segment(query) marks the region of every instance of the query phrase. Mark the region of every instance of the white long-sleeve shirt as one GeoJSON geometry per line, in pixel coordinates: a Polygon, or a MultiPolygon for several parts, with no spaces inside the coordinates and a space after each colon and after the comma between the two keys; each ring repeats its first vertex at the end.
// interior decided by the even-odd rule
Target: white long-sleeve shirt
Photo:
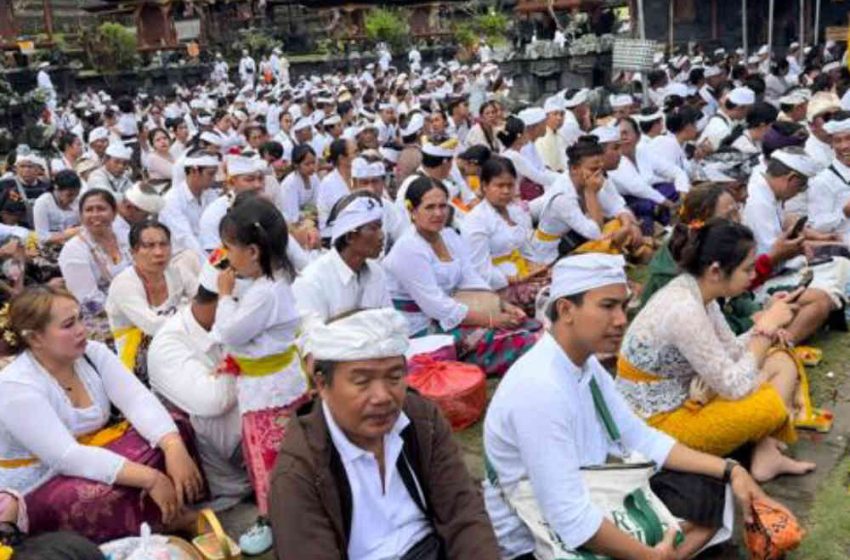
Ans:
{"type": "MultiPolygon", "coordinates": [[[[216,319],[212,332],[213,339],[225,346],[228,352],[234,356],[255,359],[282,354],[288,351],[296,342],[300,319],[289,282],[281,273],[273,279],[263,276],[254,280],[240,296],[238,301],[232,296],[220,296],[217,307],[216,319]]],[[[270,375],[260,376],[249,376],[243,375],[238,378],[238,399],[241,412],[287,406],[304,394],[308,387],[300,365],[300,360],[297,355],[287,368],[270,375]]]]}
{"type": "Polygon", "coordinates": [[[844,238],[845,242],[850,242],[850,220],[844,213],[843,209],[850,200],[850,168],[842,163],[836,158],[832,163],[831,167],[826,168],[810,181],[809,188],[807,192],[809,219],[809,225],[819,231],[825,233],[840,233],[844,238]]]}
{"type": "Polygon", "coordinates": [[[327,226],[328,218],[333,207],[340,199],[349,194],[350,190],[344,179],[337,169],[335,169],[323,178],[319,185],[316,200],[318,214],[320,234],[324,237],[330,237],[331,232],[327,226]]]}
{"type": "Polygon", "coordinates": [[[619,167],[608,174],[609,179],[615,187],[620,195],[625,196],[632,196],[638,198],[649,200],[657,204],[661,204],[666,201],[666,197],[658,191],[654,189],[650,183],[642,176],[633,162],[628,157],[622,156],[619,167]]]}
{"type": "MultiPolygon", "coordinates": [[[[672,438],[649,427],[635,415],[617,391],[610,375],[593,356],[581,367],[573,363],[549,333],[511,367],[501,382],[489,406],[484,425],[484,445],[486,455],[496,474],[501,487],[509,489],[522,480],[529,480],[542,513],[548,524],[570,549],[578,548],[595,535],[603,521],[603,512],[592,504],[579,468],[604,464],[608,455],[621,456],[622,449],[611,441],[595,409],[589,383],[595,379],[620,433],[623,446],[628,452],[636,451],[662,466],[676,442],[672,438]]],[[[533,551],[532,535],[502,499],[501,492],[487,482],[485,486],[485,503],[496,533],[504,558],[512,558],[533,551]]]]}
{"type": "Polygon", "coordinates": [[[33,222],[34,228],[40,238],[46,239],[53,234],[63,232],[68,229],[79,225],[80,221],[78,207],[76,200],[67,208],[61,208],[57,202],[54,194],[50,192],[45,192],[36,199],[33,209],[33,222]]]}
{"type": "Polygon", "coordinates": [[[807,139],[805,146],[805,150],[811,157],[817,161],[820,166],[825,168],[832,164],[832,163],[835,158],[835,154],[830,144],[823,142],[812,133],[807,139]]]}
{"type": "Polygon", "coordinates": [[[690,181],[688,172],[689,166],[684,151],[673,134],[668,134],[650,138],[642,136],[636,149],[636,157],[639,171],[652,185],[665,182],[673,183],[678,193],[687,193],[690,189],[690,181]]]}
{"type": "Polygon", "coordinates": [[[87,233],[83,230],[76,236],[65,243],[58,257],[58,263],[67,288],[80,302],[92,302],[99,305],[105,305],[108,287],[114,277],[132,263],[128,240],[117,238],[121,260],[116,263],[98,246],[88,239],[87,233]],[[97,254],[103,266],[98,263],[95,254],[97,254]]]}
{"type": "Polygon", "coordinates": [[[557,180],[559,173],[535,166],[527,157],[520,152],[514,149],[509,149],[501,154],[513,163],[518,176],[519,181],[526,178],[546,189],[557,180]]]}
{"type": "Polygon", "coordinates": [[[279,188],[273,194],[273,201],[284,216],[287,222],[291,224],[297,223],[300,219],[301,210],[307,205],[316,204],[318,194],[320,187],[320,182],[316,174],[311,175],[306,182],[299,172],[294,171],[285,177],[279,188]]]}
{"type": "Polygon", "coordinates": [[[467,245],[472,264],[493,290],[499,290],[508,286],[508,277],[519,275],[515,263],[507,262],[497,265],[493,263],[493,259],[510,255],[515,250],[520,251],[522,258],[530,258],[532,253],[530,239],[533,232],[531,218],[522,208],[515,204],[510,204],[507,208],[508,214],[514,225],[509,224],[492,206],[487,200],[482,200],[467,216],[462,225],[461,234],[467,245]]]}
{"type": "Polygon", "coordinates": [[[764,254],[770,251],[774,243],[782,233],[783,212],[781,204],[767,182],[763,174],[754,172],[748,184],[748,195],[743,214],[743,221],[753,232],[756,241],[758,254],[764,254]]]}
{"type": "Polygon", "coordinates": [[[457,290],[490,290],[489,285],[475,270],[463,241],[454,231],[448,228],[442,230],[441,235],[452,260],[447,262],[441,261],[428,243],[412,228],[396,242],[383,264],[388,276],[390,294],[393,300],[412,301],[421,309],[417,312],[403,312],[408,322],[409,334],[413,335],[428,328],[434,319],[442,329],[448,331],[460,325],[469,311],[468,307],[450,296],[457,290]]]}
{"type": "Polygon", "coordinates": [[[305,331],[309,331],[311,325],[317,323],[325,323],[330,319],[353,310],[392,307],[385,272],[377,261],[367,260],[365,268],[357,272],[353,271],[342,259],[336,249],[331,249],[309,265],[296,279],[292,287],[298,311],[302,319],[305,331]]]}
{"type": "Polygon", "coordinates": [[[89,408],[75,408],[58,382],[27,351],[20,355],[0,373],[0,459],[38,459],[37,463],[20,468],[0,469],[0,488],[7,487],[26,494],[54,475],[79,477],[112,485],[127,459],[107,449],[79,444],[75,438],[102,429],[108,422],[111,404],[115,404],[139,433],[154,447],[168,433],[176,433],[177,429],[170,415],[152,393],[126,369],[108,347],[98,342],[89,342],[85,352],[94,367],[83,357],[77,359],[73,367],[93,401],[89,408]],[[33,422],[34,410],[39,418],[33,422]]]}
{"type": "Polygon", "coordinates": [[[218,197],[218,192],[213,189],[207,189],[197,198],[192,194],[185,181],[173,187],[164,195],[165,204],[159,215],[159,220],[171,229],[172,245],[175,253],[184,250],[191,250],[197,253],[201,258],[206,258],[200,240],[200,222],[203,211],[218,197]]]}

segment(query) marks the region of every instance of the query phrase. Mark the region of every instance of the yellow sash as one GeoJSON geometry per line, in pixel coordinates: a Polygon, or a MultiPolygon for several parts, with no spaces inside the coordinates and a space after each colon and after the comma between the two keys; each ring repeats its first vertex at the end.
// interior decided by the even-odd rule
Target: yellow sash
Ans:
{"type": "Polygon", "coordinates": [[[535,230],[535,237],[539,240],[545,242],[556,242],[560,240],[561,236],[557,235],[549,234],[539,229],[535,230]]]}
{"type": "Polygon", "coordinates": [[[0,560],[11,560],[13,553],[13,549],[10,547],[4,545],[0,545],[0,560]]]}
{"type": "Polygon", "coordinates": [[[298,356],[298,349],[296,345],[291,345],[285,352],[278,354],[271,355],[260,358],[252,358],[240,356],[232,356],[233,360],[236,362],[240,369],[241,374],[250,377],[262,377],[276,373],[290,366],[298,356]]]}
{"type": "Polygon", "coordinates": [[[116,346],[121,346],[119,358],[126,368],[132,372],[136,364],[136,358],[144,336],[144,333],[137,326],[130,326],[116,329],[113,333],[116,342],[116,346]]]}
{"type": "Polygon", "coordinates": [[[584,243],[575,249],[571,254],[601,253],[617,255],[622,254],[622,250],[614,246],[610,238],[615,233],[622,227],[622,222],[616,218],[607,222],[603,225],[602,232],[603,237],[598,240],[590,240],[584,243]]]}
{"type": "Polygon", "coordinates": [[[470,208],[459,196],[452,199],[451,202],[454,207],[461,212],[465,214],[470,212],[470,208]]]}
{"type": "Polygon", "coordinates": [[[523,278],[527,277],[529,273],[527,260],[522,255],[517,248],[507,255],[497,257],[492,259],[492,263],[497,266],[508,263],[512,263],[515,267],[519,278],[523,278]]]}
{"type": "MultiPolygon", "coordinates": [[[[76,438],[80,444],[95,447],[103,447],[115,441],[125,434],[130,426],[126,420],[119,423],[88,434],[81,435],[76,438]]],[[[0,459],[0,468],[12,469],[30,466],[40,462],[38,458],[31,457],[29,458],[7,459],[0,459]]]]}
{"type": "Polygon", "coordinates": [[[617,368],[617,377],[635,383],[653,383],[662,381],[661,377],[645,372],[632,364],[621,354],[618,357],[616,366],[617,368]]]}

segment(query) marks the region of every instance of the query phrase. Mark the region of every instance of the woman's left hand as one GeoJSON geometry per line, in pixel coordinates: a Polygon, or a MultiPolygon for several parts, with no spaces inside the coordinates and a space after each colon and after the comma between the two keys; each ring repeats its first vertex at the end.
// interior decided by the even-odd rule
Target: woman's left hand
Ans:
{"type": "Polygon", "coordinates": [[[220,296],[231,296],[234,290],[236,281],[236,272],[231,268],[229,268],[220,272],[217,279],[217,286],[220,296]]]}
{"type": "Polygon", "coordinates": [[[527,316],[525,312],[520,308],[510,303],[505,302],[504,304],[505,312],[513,316],[518,320],[518,324],[522,322],[527,316]]]}
{"type": "Polygon", "coordinates": [[[187,503],[195,503],[203,494],[203,480],[196,464],[189,454],[179,435],[173,434],[166,437],[160,445],[165,455],[166,472],[173,482],[176,490],[180,508],[187,503]]]}

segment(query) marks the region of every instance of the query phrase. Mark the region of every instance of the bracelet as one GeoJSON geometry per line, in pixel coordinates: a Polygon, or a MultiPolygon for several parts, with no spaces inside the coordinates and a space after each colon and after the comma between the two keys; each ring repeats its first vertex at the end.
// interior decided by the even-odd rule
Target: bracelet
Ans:
{"type": "Polygon", "coordinates": [[[732,459],[726,459],[724,471],[722,479],[723,483],[727,484],[731,482],[732,475],[734,468],[740,466],[740,463],[732,459]]]}
{"type": "Polygon", "coordinates": [[[768,339],[768,341],[772,343],[776,338],[777,334],[777,330],[771,331],[759,326],[754,326],[750,332],[752,337],[763,337],[768,339]]]}

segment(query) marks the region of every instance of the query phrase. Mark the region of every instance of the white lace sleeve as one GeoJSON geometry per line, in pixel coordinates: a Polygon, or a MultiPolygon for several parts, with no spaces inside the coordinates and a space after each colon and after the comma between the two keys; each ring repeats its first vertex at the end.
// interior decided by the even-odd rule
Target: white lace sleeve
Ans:
{"type": "Polygon", "coordinates": [[[758,374],[757,364],[754,356],[747,350],[737,357],[737,342],[724,323],[722,327],[712,320],[700,302],[691,297],[682,297],[673,305],[667,306],[660,310],[658,330],[664,340],[675,347],[688,362],[696,373],[715,391],[723,398],[732,399],[739,399],[750,393],[755,387],[758,374]]]}

